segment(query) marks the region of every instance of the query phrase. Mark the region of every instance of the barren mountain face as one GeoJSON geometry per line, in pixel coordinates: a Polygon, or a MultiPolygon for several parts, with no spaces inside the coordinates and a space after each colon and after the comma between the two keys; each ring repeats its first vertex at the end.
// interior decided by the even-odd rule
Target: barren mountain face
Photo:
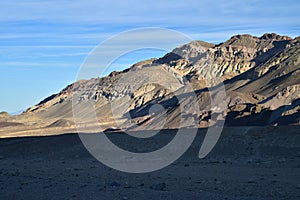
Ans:
{"type": "Polygon", "coordinates": [[[183,124],[189,124],[188,121],[197,119],[197,126],[209,126],[219,120],[225,120],[225,125],[231,126],[238,125],[267,125],[300,124],[300,43],[299,38],[293,39],[289,37],[272,34],[265,34],[260,37],[248,35],[239,35],[231,37],[228,41],[217,45],[199,41],[195,41],[176,48],[171,52],[158,59],[152,59],[140,62],[121,72],[113,72],[105,77],[78,81],[68,86],[62,91],[47,98],[17,117],[1,117],[1,121],[17,122],[30,124],[39,123],[48,126],[56,122],[60,124],[72,124],[72,105],[83,105],[86,101],[93,102],[98,121],[103,124],[107,123],[107,127],[113,127],[119,125],[126,129],[131,128],[132,123],[137,124],[141,127],[154,127],[165,117],[165,128],[176,128],[181,119],[182,108],[181,103],[187,109],[192,107],[192,102],[189,95],[192,91],[186,90],[186,85],[191,86],[200,110],[192,110],[189,116],[183,118],[183,124]],[[224,86],[226,92],[225,111],[212,104],[212,98],[216,98],[217,93],[214,93],[220,84],[224,86]],[[152,105],[161,105],[164,109],[151,109],[152,105]],[[77,94],[77,98],[72,98],[73,94],[77,94]],[[31,122],[26,116],[30,116],[31,122]]]}

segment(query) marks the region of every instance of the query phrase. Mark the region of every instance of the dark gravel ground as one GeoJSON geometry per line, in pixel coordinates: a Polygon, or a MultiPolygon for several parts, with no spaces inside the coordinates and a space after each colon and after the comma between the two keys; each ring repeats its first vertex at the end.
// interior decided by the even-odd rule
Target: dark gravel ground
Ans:
{"type": "MultiPolygon", "coordinates": [[[[199,130],[194,142],[185,154],[170,166],[154,172],[142,174],[131,174],[117,171],[102,164],[90,155],[82,144],[77,134],[71,134],[56,136],[0,139],[0,199],[115,199],[119,200],[134,199],[236,199],[271,199],[300,199],[300,127],[292,127],[230,128],[225,128],[219,141],[211,153],[204,159],[199,159],[197,155],[206,130],[199,130]]],[[[163,146],[164,142],[170,141],[177,131],[167,130],[156,136],[156,142],[149,140],[142,147],[153,148],[163,146]]],[[[140,149],[138,144],[123,134],[113,132],[109,137],[116,143],[123,143],[125,147],[140,149]]]]}

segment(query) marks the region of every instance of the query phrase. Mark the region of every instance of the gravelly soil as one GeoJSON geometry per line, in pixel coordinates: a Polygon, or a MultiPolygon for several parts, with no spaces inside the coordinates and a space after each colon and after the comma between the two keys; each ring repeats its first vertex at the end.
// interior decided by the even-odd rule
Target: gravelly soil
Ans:
{"type": "MultiPolygon", "coordinates": [[[[226,128],[213,151],[204,159],[199,159],[197,156],[206,130],[199,130],[194,143],[182,157],[168,167],[154,172],[142,174],[131,174],[117,171],[109,168],[99,162],[89,154],[82,144],[77,134],[71,134],[56,136],[0,139],[0,199],[120,199],[235,199],[300,199],[300,127],[283,127],[237,128],[226,128]]],[[[166,130],[158,135],[155,142],[147,141],[148,147],[162,146],[161,142],[168,141],[174,136],[176,130],[166,130]]],[[[122,143],[131,148],[138,147],[136,143],[119,133],[113,133],[109,136],[113,141],[122,143]]]]}

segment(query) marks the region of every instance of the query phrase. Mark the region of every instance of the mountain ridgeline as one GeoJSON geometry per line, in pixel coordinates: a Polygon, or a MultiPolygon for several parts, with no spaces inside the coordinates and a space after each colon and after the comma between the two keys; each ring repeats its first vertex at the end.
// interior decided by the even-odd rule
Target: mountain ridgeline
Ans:
{"type": "MultiPolygon", "coordinates": [[[[164,114],[166,118],[164,128],[178,128],[181,113],[179,103],[174,96],[184,93],[183,86],[189,84],[195,93],[196,100],[200,109],[192,112],[192,117],[185,117],[186,121],[197,119],[197,127],[206,127],[214,124],[218,120],[225,120],[225,126],[251,126],[274,125],[299,125],[300,117],[300,37],[293,39],[287,36],[282,36],[272,33],[257,37],[249,35],[237,35],[220,44],[212,44],[201,41],[194,41],[176,48],[161,58],[155,58],[139,62],[124,71],[114,72],[105,77],[77,81],[67,87],[57,94],[52,95],[34,106],[27,109],[21,116],[34,116],[32,123],[42,122],[46,125],[61,121],[66,123],[73,120],[72,105],[82,104],[87,101],[93,101],[97,116],[100,124],[110,122],[114,119],[122,121],[122,127],[131,128],[129,121],[133,121],[141,127],[146,128],[150,126],[156,128],[161,120],[162,115],[159,111],[151,113],[151,105],[159,104],[164,107],[164,114]],[[211,107],[211,97],[209,89],[221,84],[224,86],[226,92],[225,109],[220,111],[211,107]],[[152,77],[159,77],[159,80],[153,81],[138,80],[138,76],[128,74],[148,74],[152,77]],[[72,99],[73,94],[80,91],[80,99],[72,99]],[[112,104],[115,110],[122,110],[123,112],[112,112],[112,104]],[[127,119],[124,113],[130,113],[130,119],[127,119]],[[132,87],[138,83],[139,88],[132,87]]],[[[183,97],[182,102],[189,108],[188,97],[183,97]]],[[[117,125],[112,123],[107,126],[113,127],[117,125]]]]}

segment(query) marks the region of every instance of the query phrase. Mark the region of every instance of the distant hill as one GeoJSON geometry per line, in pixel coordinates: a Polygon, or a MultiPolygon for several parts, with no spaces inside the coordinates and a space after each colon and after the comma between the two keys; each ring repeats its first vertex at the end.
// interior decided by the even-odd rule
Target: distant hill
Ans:
{"type": "MultiPolygon", "coordinates": [[[[226,119],[225,126],[285,125],[299,125],[300,117],[300,42],[299,37],[293,39],[287,36],[281,36],[274,33],[267,33],[260,37],[252,36],[247,34],[233,36],[228,40],[219,44],[212,44],[201,41],[195,41],[178,47],[161,58],[142,61],[135,64],[126,70],[112,73],[105,77],[98,77],[88,80],[81,80],[69,85],[59,93],[51,95],[36,105],[29,108],[22,114],[9,120],[6,116],[5,120],[23,123],[26,118],[28,124],[40,123],[46,126],[54,126],[57,120],[72,123],[72,94],[77,91],[85,91],[74,104],[81,104],[86,101],[94,101],[96,112],[100,123],[108,123],[115,119],[124,119],[124,116],[111,112],[111,105],[117,105],[131,114],[132,119],[142,127],[146,127],[151,123],[153,127],[161,120],[158,112],[153,117],[149,111],[149,107],[154,104],[160,104],[164,106],[168,115],[165,128],[177,128],[180,112],[180,107],[173,97],[174,93],[178,92],[187,81],[191,84],[196,94],[197,101],[201,109],[192,115],[200,120],[199,127],[208,126],[212,120],[211,116],[216,115],[226,119]],[[226,91],[226,110],[221,113],[209,107],[210,97],[207,89],[220,83],[224,83],[226,91]],[[132,72],[149,74],[153,77],[159,77],[160,84],[149,83],[138,89],[130,88],[137,80],[127,80],[119,90],[114,87],[123,77],[132,72]],[[178,82],[170,85],[169,89],[163,87],[170,79],[175,77],[178,82]],[[126,108],[121,107],[130,102],[126,108]],[[25,116],[29,116],[33,120],[29,120],[25,116]]],[[[115,127],[114,122],[107,126],[115,127]]],[[[127,124],[126,120],[122,123],[127,124]]]]}

